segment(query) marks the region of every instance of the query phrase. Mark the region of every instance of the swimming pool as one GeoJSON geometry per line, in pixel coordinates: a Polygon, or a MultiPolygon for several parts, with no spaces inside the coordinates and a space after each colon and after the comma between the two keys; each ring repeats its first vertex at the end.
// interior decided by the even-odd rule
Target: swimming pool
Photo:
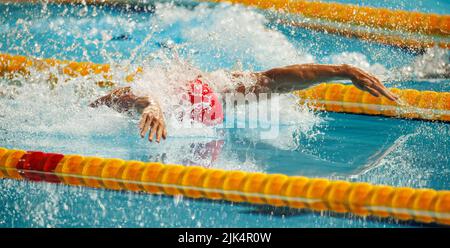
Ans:
{"type": "MultiPolygon", "coordinates": [[[[151,144],[139,138],[135,121],[106,109],[96,110],[89,109],[86,104],[102,90],[92,86],[92,79],[72,79],[50,91],[47,84],[40,83],[45,75],[37,73],[30,79],[1,79],[4,96],[0,99],[1,111],[0,141],[3,147],[150,161],[185,164],[201,164],[209,167],[360,181],[386,185],[441,189],[448,189],[450,156],[450,128],[449,124],[334,113],[316,113],[294,106],[295,99],[287,96],[280,99],[283,106],[279,139],[267,141],[260,139],[257,130],[237,129],[217,130],[213,128],[194,133],[190,130],[173,130],[171,137],[161,144],[151,144]],[[213,162],[210,155],[216,151],[206,144],[223,143],[218,156],[213,162]]],[[[141,9],[101,6],[33,5],[29,4],[1,5],[2,18],[0,52],[5,53],[102,63],[129,64],[153,63],[175,46],[180,56],[203,70],[241,68],[259,70],[286,64],[315,62],[326,63],[351,63],[383,76],[390,76],[394,68],[411,66],[413,71],[422,70],[424,64],[431,71],[448,62],[448,51],[433,48],[423,55],[388,46],[277,24],[269,14],[253,9],[225,4],[191,3],[184,5],[157,4],[141,9]]],[[[69,227],[73,226],[224,227],[234,226],[253,227],[407,227],[422,224],[365,218],[270,207],[112,191],[3,179],[0,183],[0,200],[5,206],[0,212],[0,226],[24,227],[53,226],[69,227]]],[[[450,92],[450,79],[419,80],[413,79],[386,83],[390,87],[409,88],[450,92]]],[[[443,0],[437,8],[431,1],[423,1],[420,10],[442,12],[446,4],[443,0]]],[[[397,7],[397,3],[381,3],[397,7]]]]}

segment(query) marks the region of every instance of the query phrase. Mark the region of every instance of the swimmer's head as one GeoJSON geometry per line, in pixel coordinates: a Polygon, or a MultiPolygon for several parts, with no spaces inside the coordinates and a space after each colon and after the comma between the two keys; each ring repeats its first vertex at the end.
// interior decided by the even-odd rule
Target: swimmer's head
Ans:
{"type": "MultiPolygon", "coordinates": [[[[222,104],[218,96],[213,91],[209,85],[201,81],[199,77],[195,80],[190,82],[189,81],[187,93],[183,95],[183,100],[189,102],[192,106],[189,114],[191,119],[204,124],[210,126],[222,123],[223,119],[223,113],[222,104]]],[[[183,114],[180,119],[183,119],[184,114],[183,114]]]]}
{"type": "Polygon", "coordinates": [[[186,98],[192,104],[191,119],[202,123],[206,125],[214,125],[222,123],[224,117],[223,112],[222,103],[218,97],[209,86],[208,84],[204,83],[198,78],[194,81],[190,82],[189,87],[186,98]]]}

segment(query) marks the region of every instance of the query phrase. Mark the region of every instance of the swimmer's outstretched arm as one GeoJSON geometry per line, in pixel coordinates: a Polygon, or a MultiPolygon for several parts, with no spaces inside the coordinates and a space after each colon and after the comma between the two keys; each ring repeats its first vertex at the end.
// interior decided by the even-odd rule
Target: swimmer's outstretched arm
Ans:
{"type": "Polygon", "coordinates": [[[299,64],[279,68],[275,68],[267,71],[256,73],[255,74],[258,80],[253,88],[253,92],[271,92],[286,93],[295,90],[299,90],[307,88],[317,83],[333,80],[350,79],[355,86],[361,90],[366,91],[377,97],[381,95],[393,101],[399,99],[392,93],[374,76],[356,67],[344,64],[345,65],[332,65],[310,64],[299,64]]]}
{"type": "Polygon", "coordinates": [[[93,107],[97,107],[101,105],[105,105],[119,112],[129,112],[130,110],[134,110],[141,114],[141,118],[139,124],[140,134],[142,138],[149,132],[148,140],[151,142],[156,134],[156,140],[159,144],[161,138],[166,139],[167,133],[163,113],[158,102],[149,96],[143,97],[138,97],[132,92],[130,87],[124,87],[122,88],[117,88],[106,95],[97,99],[88,106],[93,107]]]}

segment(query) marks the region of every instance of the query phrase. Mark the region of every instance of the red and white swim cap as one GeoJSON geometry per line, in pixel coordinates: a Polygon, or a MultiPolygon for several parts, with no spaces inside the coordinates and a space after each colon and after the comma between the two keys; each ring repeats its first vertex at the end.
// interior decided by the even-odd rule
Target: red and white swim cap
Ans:
{"type": "Polygon", "coordinates": [[[187,97],[190,102],[193,106],[193,110],[191,112],[191,119],[202,123],[206,125],[213,125],[222,123],[224,118],[222,104],[218,97],[209,86],[208,84],[202,82],[199,76],[197,79],[189,83],[189,88],[187,93],[187,97]]]}

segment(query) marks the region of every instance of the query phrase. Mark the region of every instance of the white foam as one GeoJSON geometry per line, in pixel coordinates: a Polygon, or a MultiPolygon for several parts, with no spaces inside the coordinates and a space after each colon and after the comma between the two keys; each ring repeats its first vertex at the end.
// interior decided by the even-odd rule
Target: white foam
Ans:
{"type": "Polygon", "coordinates": [[[313,57],[309,54],[304,52],[300,49],[295,48],[281,32],[267,28],[268,21],[262,14],[258,13],[251,9],[236,5],[220,4],[213,8],[209,8],[206,4],[201,4],[192,10],[171,5],[161,4],[157,4],[156,15],[158,22],[163,28],[167,28],[173,25],[177,25],[182,31],[181,36],[186,42],[190,46],[195,48],[197,60],[204,60],[208,61],[220,59],[233,63],[241,62],[245,65],[251,65],[255,68],[267,68],[289,64],[314,62],[313,57]]]}
{"type": "Polygon", "coordinates": [[[347,64],[355,66],[360,68],[377,76],[382,80],[386,78],[389,73],[387,69],[382,65],[378,63],[371,64],[368,60],[366,55],[358,52],[344,52],[332,55],[328,58],[331,64],[347,64]]]}
{"type": "MultiPolygon", "coordinates": [[[[136,29],[149,30],[145,25],[149,25],[157,32],[168,29],[173,25],[178,25],[174,30],[181,33],[181,44],[174,44],[174,49],[162,49],[142,58],[141,62],[145,61],[144,72],[132,86],[134,92],[139,95],[151,95],[160,102],[165,112],[169,136],[172,140],[165,141],[167,145],[151,146],[151,154],[167,154],[169,162],[178,162],[189,157],[187,147],[194,143],[206,143],[226,137],[214,127],[202,126],[196,129],[180,128],[176,118],[177,112],[190,106],[179,106],[180,96],[186,88],[186,83],[201,73],[216,92],[220,92],[223,88],[237,86],[230,76],[230,64],[241,64],[237,69],[268,68],[288,64],[314,62],[312,56],[295,47],[281,32],[267,27],[268,20],[261,14],[247,8],[222,4],[214,8],[210,8],[202,4],[192,10],[170,5],[158,4],[154,18],[148,23],[139,23],[131,21],[124,17],[101,17],[95,25],[91,23],[94,19],[88,15],[81,19],[73,18],[58,18],[35,23],[27,22],[31,27],[38,29],[48,25],[52,31],[60,35],[70,32],[76,36],[95,43],[100,47],[113,36],[108,27],[116,26],[126,32],[136,29]],[[178,57],[177,52],[183,45],[198,52],[189,53],[185,59],[178,57]],[[197,67],[208,68],[226,68],[213,72],[203,72],[197,67]],[[85,33],[83,25],[91,26],[90,31],[85,33]],[[101,27],[106,27],[104,32],[99,31],[101,27]]],[[[32,134],[63,135],[71,138],[58,142],[58,146],[74,146],[73,150],[84,150],[90,145],[99,146],[98,142],[91,140],[77,143],[73,140],[99,135],[110,138],[111,144],[104,146],[110,150],[115,140],[115,136],[126,135],[137,135],[136,121],[105,107],[94,109],[87,107],[89,101],[106,92],[95,88],[94,83],[98,78],[90,77],[73,79],[52,70],[59,79],[58,86],[51,91],[45,81],[48,73],[32,72],[31,77],[17,79],[24,86],[6,86],[17,91],[6,93],[15,99],[0,98],[2,120],[0,128],[7,131],[14,144],[26,137],[22,144],[50,146],[55,138],[34,139],[32,134]]],[[[297,107],[296,99],[289,95],[279,96],[280,125],[284,129],[277,140],[263,141],[259,138],[257,130],[243,133],[254,142],[264,142],[281,149],[295,149],[296,141],[294,133],[301,132],[314,135],[313,127],[321,122],[321,118],[303,108],[297,107]]],[[[235,158],[233,153],[224,153],[218,157],[217,167],[230,166],[234,168],[254,170],[263,170],[249,159],[242,168],[243,163],[235,158]]],[[[115,67],[112,78],[123,78],[124,72],[115,67]]],[[[242,80],[246,84],[251,84],[253,79],[248,72],[242,80]]],[[[138,145],[148,144],[144,141],[138,145]]],[[[117,149],[122,154],[123,150],[117,149]]]]}
{"type": "Polygon", "coordinates": [[[400,74],[399,77],[408,79],[413,78],[450,78],[450,53],[447,49],[443,49],[435,47],[427,49],[423,55],[417,57],[412,64],[401,68],[399,71],[400,74]]]}

